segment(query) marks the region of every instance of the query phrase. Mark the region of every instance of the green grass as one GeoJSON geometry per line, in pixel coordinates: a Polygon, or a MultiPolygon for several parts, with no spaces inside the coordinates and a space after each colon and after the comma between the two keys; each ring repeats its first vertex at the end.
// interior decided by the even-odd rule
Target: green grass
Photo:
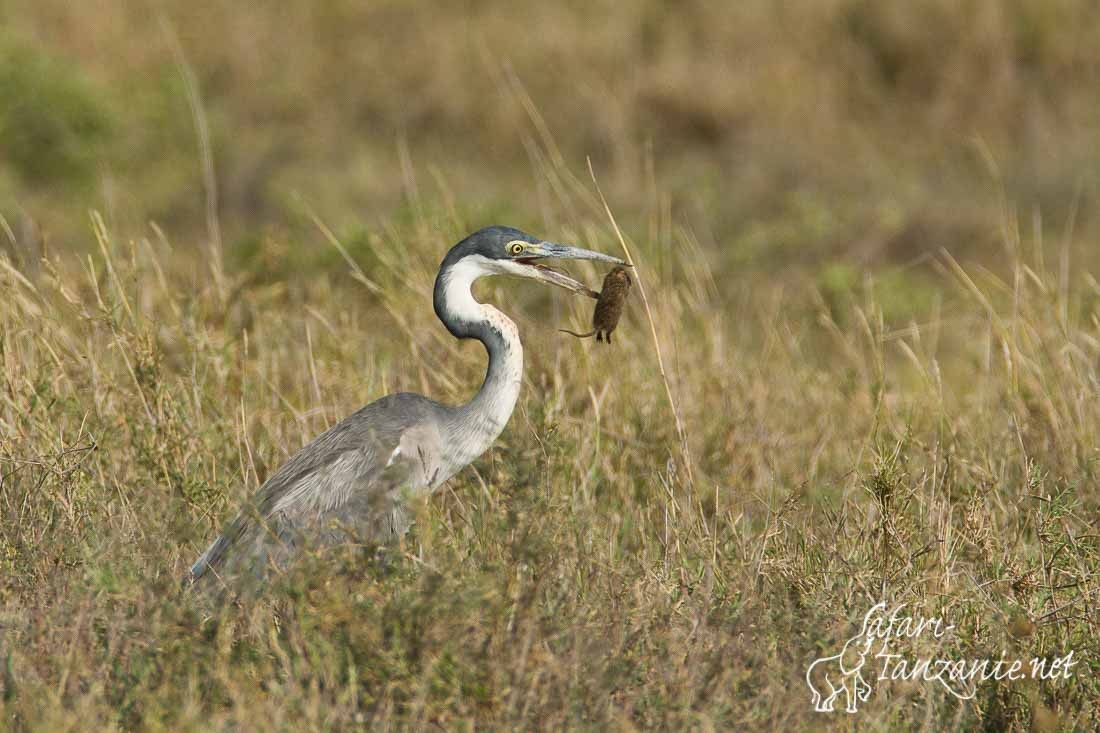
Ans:
{"type": "Polygon", "coordinates": [[[89,83],[78,74],[66,69],[39,49],[0,35],[0,97],[9,100],[0,114],[0,150],[7,162],[24,181],[32,185],[53,182],[69,185],[86,183],[92,176],[97,149],[107,141],[110,129],[108,114],[89,83]]]}

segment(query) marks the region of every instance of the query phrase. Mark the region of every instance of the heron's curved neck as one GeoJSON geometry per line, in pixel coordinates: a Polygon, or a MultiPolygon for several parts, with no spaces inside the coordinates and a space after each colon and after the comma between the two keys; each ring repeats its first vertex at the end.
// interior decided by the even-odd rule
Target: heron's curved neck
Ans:
{"type": "Polygon", "coordinates": [[[485,451],[504,429],[516,404],[522,381],[523,351],[516,325],[498,309],[476,301],[471,291],[472,283],[482,275],[492,274],[476,264],[461,262],[441,270],[435,285],[434,302],[437,315],[451,333],[458,338],[472,338],[481,341],[488,354],[487,372],[482,386],[469,402],[454,409],[451,424],[445,427],[448,433],[447,441],[457,452],[456,460],[472,460],[485,451]]]}
{"type": "Polygon", "coordinates": [[[488,355],[488,363],[486,375],[481,387],[471,400],[458,409],[468,418],[483,421],[493,432],[492,439],[496,438],[505,426],[516,404],[522,381],[523,363],[523,350],[515,324],[499,310],[489,305],[481,305],[485,318],[477,324],[478,334],[474,336],[484,344],[488,355]]]}

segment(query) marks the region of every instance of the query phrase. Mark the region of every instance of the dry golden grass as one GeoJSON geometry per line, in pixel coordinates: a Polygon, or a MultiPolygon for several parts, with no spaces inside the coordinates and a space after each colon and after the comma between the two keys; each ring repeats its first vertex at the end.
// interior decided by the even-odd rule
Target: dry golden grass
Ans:
{"type": "Polygon", "coordinates": [[[1095,278],[1093,79],[1100,66],[1100,18],[1084,0],[891,4],[833,1],[778,11],[773,3],[616,5],[431,6],[415,3],[231,3],[167,6],[164,16],[120,1],[60,6],[12,0],[1,5],[0,59],[38,58],[32,65],[0,64],[0,91],[41,87],[66,104],[0,111],[0,128],[19,129],[24,163],[0,161],[0,727],[17,730],[434,728],[1072,730],[1097,727],[1100,373],[1100,285],[1095,278]],[[526,346],[525,390],[498,445],[423,506],[394,563],[383,568],[354,553],[310,559],[260,601],[212,611],[178,588],[184,571],[245,497],[306,441],[371,399],[405,388],[458,403],[481,383],[483,349],[453,340],[434,318],[428,297],[437,266],[450,243],[483,224],[503,223],[610,253],[622,246],[584,166],[589,155],[634,259],[650,306],[632,299],[611,348],[558,336],[556,328],[585,323],[590,302],[505,281],[481,284],[478,292],[517,320],[526,346]],[[1072,680],[985,683],[964,703],[938,685],[879,682],[857,715],[813,713],[804,677],[811,660],[838,651],[878,600],[945,617],[957,631],[932,652],[959,658],[1076,655],[1072,680]],[[212,211],[194,119],[208,122],[219,207],[212,211]],[[198,83],[190,107],[180,69],[198,83]]]}
{"type": "MultiPolygon", "coordinates": [[[[158,237],[121,240],[94,218],[97,255],[46,259],[33,274],[3,262],[0,539],[4,721],[12,727],[40,729],[406,726],[775,728],[847,723],[812,713],[802,676],[810,660],[842,645],[867,607],[880,598],[946,617],[959,629],[944,651],[967,657],[1076,653],[1083,666],[1068,683],[984,683],[975,701],[961,704],[936,685],[879,684],[858,723],[883,728],[1026,725],[1039,705],[1078,729],[1094,724],[1097,568],[1095,463],[1100,353],[1100,289],[1091,277],[1041,263],[1037,244],[1007,239],[1008,280],[941,254],[931,275],[943,297],[931,321],[887,324],[870,284],[829,305],[812,287],[730,275],[718,287],[706,256],[685,232],[633,243],[689,438],[691,482],[638,303],[631,308],[613,348],[583,346],[546,327],[583,318],[584,303],[499,282],[482,294],[517,316],[528,347],[527,383],[511,425],[495,448],[425,505],[396,565],[383,570],[355,555],[311,562],[261,602],[209,614],[177,586],[187,565],[240,501],[291,451],[359,405],[391,390],[412,389],[457,402],[475,388],[483,360],[476,345],[457,345],[434,321],[427,299],[436,262],[470,222],[419,220],[367,241],[374,261],[353,278],[338,266],[260,284],[231,272],[232,296],[221,301],[206,258],[196,259],[158,237]],[[1013,619],[1036,626],[1030,637],[1008,636],[1013,619]]],[[[569,205],[556,212],[555,236],[612,252],[618,244],[583,183],[552,167],[539,174],[560,181],[569,205]]]]}
{"type": "MultiPolygon", "coordinates": [[[[124,232],[141,232],[150,218],[188,241],[205,227],[202,159],[175,37],[205,104],[227,246],[272,228],[302,233],[294,196],[304,194],[337,229],[388,222],[418,191],[433,192],[442,178],[455,205],[510,218],[545,209],[546,183],[529,175],[534,151],[517,85],[534,100],[572,170],[591,156],[621,214],[658,213],[649,200],[656,178],[676,219],[691,222],[704,246],[723,249],[732,264],[813,261],[840,254],[864,261],[898,261],[945,246],[959,253],[997,246],[987,227],[996,213],[998,189],[990,184],[974,141],[989,148],[1002,166],[1002,184],[1009,194],[1057,221],[1094,197],[1096,81],[1100,66],[1100,17],[1089,0],[920,0],[904,3],[831,0],[778,8],[768,0],[740,2],[528,3],[324,2],[225,2],[138,4],[121,0],[56,5],[30,0],[5,0],[0,52],[26,46],[47,62],[43,86],[70,90],[74,76],[95,101],[91,109],[30,109],[0,139],[0,155],[8,159],[12,139],[38,144],[33,155],[21,147],[19,158],[53,165],[0,166],[0,193],[8,219],[37,218],[60,248],[84,243],[85,211],[94,207],[124,232]],[[103,117],[105,131],[86,123],[103,117]]],[[[1096,232],[1090,215],[1078,222],[1083,234],[1096,232]]],[[[34,74],[16,71],[12,83],[34,74]]]]}

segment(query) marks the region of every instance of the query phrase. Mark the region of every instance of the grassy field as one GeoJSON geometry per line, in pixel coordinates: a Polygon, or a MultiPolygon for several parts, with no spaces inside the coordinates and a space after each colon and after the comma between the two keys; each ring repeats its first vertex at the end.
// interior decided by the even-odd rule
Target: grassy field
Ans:
{"type": "MultiPolygon", "coordinates": [[[[1096,190],[1100,19],[1083,0],[882,4],[838,0],[779,10],[770,3],[609,4],[316,4],[295,0],[276,11],[256,3],[57,5],[0,0],[0,564],[0,730],[378,728],[1076,730],[1100,725],[1099,559],[1100,295],[1096,190]],[[431,312],[431,281],[449,245],[490,222],[618,255],[623,249],[589,174],[589,161],[633,253],[653,314],[634,296],[611,348],[556,333],[587,324],[590,301],[497,278],[477,290],[518,322],[526,349],[525,385],[511,422],[494,448],[418,509],[415,527],[385,568],[361,551],[308,559],[263,598],[215,610],[179,589],[186,568],[256,487],[305,442],[370,400],[403,389],[458,404],[481,384],[484,350],[452,339],[431,312]],[[857,714],[814,712],[805,676],[814,659],[839,652],[877,601],[955,625],[950,635],[898,641],[910,658],[1075,657],[1070,679],[988,680],[962,701],[937,682],[876,680],[857,714]]],[[[580,265],[569,269],[596,287],[603,272],[580,265]]]]}

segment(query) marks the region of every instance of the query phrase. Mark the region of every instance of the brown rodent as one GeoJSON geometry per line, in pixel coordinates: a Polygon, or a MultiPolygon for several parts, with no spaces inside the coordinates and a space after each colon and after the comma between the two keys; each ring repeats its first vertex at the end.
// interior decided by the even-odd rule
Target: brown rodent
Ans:
{"type": "Polygon", "coordinates": [[[586,338],[595,335],[598,342],[606,339],[607,343],[611,344],[611,336],[621,317],[627,295],[632,285],[632,281],[625,268],[620,266],[612,269],[604,278],[602,289],[597,299],[592,321],[593,330],[587,333],[579,333],[564,329],[559,330],[579,338],[586,338]]]}

